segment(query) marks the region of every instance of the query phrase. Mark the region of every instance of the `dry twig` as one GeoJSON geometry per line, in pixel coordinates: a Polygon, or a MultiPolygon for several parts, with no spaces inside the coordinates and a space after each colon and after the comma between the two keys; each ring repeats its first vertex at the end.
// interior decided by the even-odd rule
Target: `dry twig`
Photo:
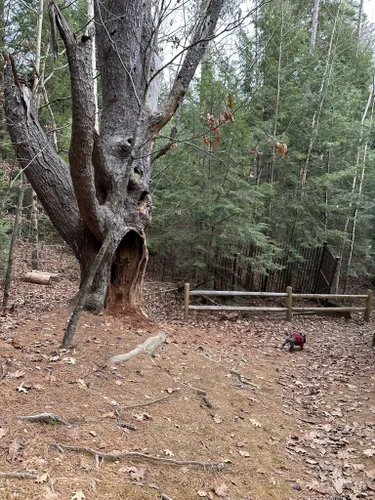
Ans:
{"type": "Polygon", "coordinates": [[[248,385],[257,389],[261,389],[262,388],[258,385],[252,382],[249,378],[245,376],[233,369],[232,370],[231,368],[230,373],[236,375],[240,383],[244,383],[242,384],[248,385]]]}
{"type": "Polygon", "coordinates": [[[141,403],[130,405],[124,406],[120,405],[121,410],[123,410],[134,409],[134,408],[146,406],[154,404],[170,398],[171,395],[177,392],[177,390],[176,390],[172,392],[172,393],[156,399],[141,403]]]}

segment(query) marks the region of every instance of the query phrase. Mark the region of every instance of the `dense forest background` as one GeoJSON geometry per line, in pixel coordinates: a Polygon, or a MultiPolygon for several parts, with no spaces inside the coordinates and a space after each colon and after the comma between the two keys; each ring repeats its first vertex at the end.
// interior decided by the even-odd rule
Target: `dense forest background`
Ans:
{"type": "MultiPolygon", "coordinates": [[[[264,275],[279,267],[280,255],[290,262],[303,260],[301,248],[315,248],[327,242],[332,253],[339,258],[335,289],[347,290],[352,278],[372,278],[374,271],[374,196],[375,188],[374,75],[375,28],[367,21],[362,1],[324,0],[276,0],[261,2],[256,0],[251,16],[243,16],[239,3],[229,1],[225,15],[232,12],[232,28],[212,42],[188,95],[172,123],[164,129],[155,146],[152,184],[153,218],[149,231],[150,269],[161,277],[192,279],[196,283],[213,286],[224,257],[264,275]]],[[[58,60],[53,59],[49,38],[48,6],[40,0],[0,0],[1,49],[13,53],[19,75],[35,92],[41,121],[59,153],[66,159],[69,147],[71,114],[70,87],[66,58],[61,44],[58,60]]],[[[0,256],[3,275],[18,205],[22,204],[22,223],[18,231],[37,245],[58,238],[19,169],[6,130],[4,116],[1,110],[0,181],[0,256]]],[[[88,20],[86,1],[62,2],[63,12],[77,33],[83,33],[88,20]]],[[[161,59],[180,50],[178,33],[182,26],[175,20],[160,52],[161,59]]],[[[162,83],[166,94],[177,66],[171,65],[162,83]]],[[[185,2],[185,9],[194,9],[199,2],[185,2]]]]}

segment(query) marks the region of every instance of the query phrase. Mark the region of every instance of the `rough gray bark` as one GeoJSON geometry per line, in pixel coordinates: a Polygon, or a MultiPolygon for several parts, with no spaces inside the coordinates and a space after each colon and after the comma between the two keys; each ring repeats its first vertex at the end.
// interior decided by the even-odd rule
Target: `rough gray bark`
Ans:
{"type": "MultiPolygon", "coordinates": [[[[97,51],[102,93],[102,108],[100,120],[100,135],[95,129],[95,95],[92,74],[92,38],[88,35],[76,38],[55,3],[50,1],[49,10],[53,33],[59,32],[65,46],[69,63],[72,93],[72,133],[68,168],[59,157],[41,128],[28,90],[16,80],[9,57],[5,69],[6,85],[5,106],[11,137],[21,164],[40,201],[60,234],[73,249],[81,265],[81,285],[87,282],[95,259],[104,241],[109,239],[108,250],[95,276],[85,304],[86,308],[97,311],[104,305],[113,309],[119,307],[126,311],[138,308],[141,300],[142,281],[148,259],[146,232],[151,216],[151,203],[149,188],[153,143],[158,133],[170,120],[183,99],[208,43],[212,38],[224,0],[207,0],[195,27],[190,43],[170,94],[158,110],[158,75],[160,71],[156,65],[154,21],[152,17],[153,5],[152,0],[94,0],[97,51]]],[[[51,44],[56,47],[56,39],[51,44]]]]}
{"type": "Polygon", "coordinates": [[[5,309],[7,308],[9,299],[9,293],[12,279],[13,263],[14,253],[16,249],[17,241],[19,233],[20,225],[22,219],[22,215],[23,203],[25,187],[24,177],[21,173],[21,182],[19,192],[16,215],[12,231],[12,235],[9,249],[7,267],[6,275],[4,283],[3,299],[2,304],[2,308],[5,309]]]}
{"type": "MultiPolygon", "coordinates": [[[[5,43],[4,44],[5,28],[4,3],[4,0],[0,0],[0,64],[3,64],[3,54],[5,43]]],[[[4,159],[5,155],[4,147],[4,143],[6,135],[5,117],[4,114],[3,102],[0,103],[0,160],[4,159]]],[[[3,96],[4,84],[3,72],[0,70],[0,97],[3,96]]],[[[1,101],[4,99],[1,97],[1,101]]]]}

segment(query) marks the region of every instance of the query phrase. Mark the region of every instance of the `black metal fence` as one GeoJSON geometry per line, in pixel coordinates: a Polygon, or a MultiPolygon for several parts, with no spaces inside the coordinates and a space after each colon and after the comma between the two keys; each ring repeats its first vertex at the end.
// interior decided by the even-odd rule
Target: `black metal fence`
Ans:
{"type": "Polygon", "coordinates": [[[253,264],[261,258],[262,250],[252,245],[247,245],[236,251],[229,251],[224,254],[217,253],[210,261],[207,267],[202,271],[182,269],[176,265],[174,261],[165,257],[151,256],[148,271],[153,277],[165,281],[174,281],[178,280],[191,281],[200,286],[205,285],[209,288],[216,290],[241,290],[271,292],[285,292],[286,286],[291,286],[296,293],[330,293],[337,265],[337,259],[333,256],[326,243],[320,247],[312,248],[300,247],[291,249],[287,248],[277,257],[273,259],[273,269],[265,272],[258,271],[259,265],[253,264]]]}
{"type": "Polygon", "coordinates": [[[290,254],[290,249],[285,249],[281,255],[273,260],[273,270],[263,273],[257,272],[248,261],[261,255],[261,250],[250,245],[234,256],[226,256],[220,257],[210,264],[209,274],[213,276],[213,290],[223,290],[242,289],[252,291],[275,292],[284,292],[287,286],[292,286],[293,290],[300,293],[329,293],[335,275],[337,260],[331,253],[326,243],[322,247],[312,248],[299,247],[293,249],[293,259],[290,254]]]}

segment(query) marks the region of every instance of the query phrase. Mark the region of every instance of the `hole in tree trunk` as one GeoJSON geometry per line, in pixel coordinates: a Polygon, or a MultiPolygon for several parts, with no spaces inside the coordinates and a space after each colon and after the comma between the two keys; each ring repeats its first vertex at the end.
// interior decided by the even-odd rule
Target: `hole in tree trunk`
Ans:
{"type": "Polygon", "coordinates": [[[144,242],[137,232],[133,231],[129,231],[118,246],[111,267],[111,279],[106,304],[106,308],[112,311],[127,310],[131,309],[134,310],[140,307],[142,298],[142,285],[144,273],[147,262],[147,251],[145,248],[144,242]]]}
{"type": "Polygon", "coordinates": [[[149,192],[147,191],[143,191],[141,194],[138,204],[138,210],[140,214],[144,214],[146,212],[147,208],[148,200],[148,196],[149,192]]]}

